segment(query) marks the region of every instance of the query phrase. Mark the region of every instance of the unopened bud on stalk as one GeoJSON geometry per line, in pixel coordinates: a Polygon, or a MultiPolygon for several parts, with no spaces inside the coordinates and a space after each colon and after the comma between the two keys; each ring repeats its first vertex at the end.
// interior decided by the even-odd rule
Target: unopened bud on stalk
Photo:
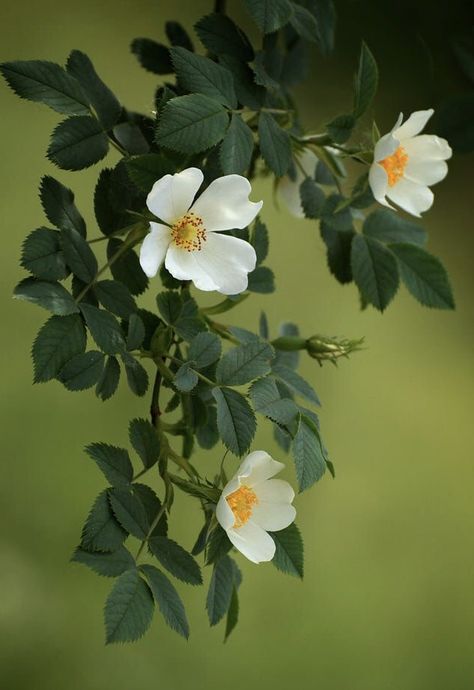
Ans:
{"type": "Polygon", "coordinates": [[[360,349],[364,339],[353,340],[341,339],[315,335],[306,340],[306,349],[309,355],[321,364],[325,360],[330,361],[336,364],[339,357],[348,357],[351,353],[360,349]]]}

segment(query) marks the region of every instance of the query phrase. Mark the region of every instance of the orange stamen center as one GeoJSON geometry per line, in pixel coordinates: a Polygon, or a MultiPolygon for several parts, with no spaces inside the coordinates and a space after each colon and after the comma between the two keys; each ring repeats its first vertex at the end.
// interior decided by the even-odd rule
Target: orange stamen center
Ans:
{"type": "Polygon", "coordinates": [[[394,186],[403,176],[408,160],[408,156],[403,147],[399,146],[393,154],[380,161],[379,163],[386,171],[388,178],[388,183],[390,187],[394,186]]]}
{"type": "Polygon", "coordinates": [[[244,485],[226,497],[227,502],[234,515],[235,521],[233,527],[237,528],[241,527],[248,521],[252,514],[253,506],[258,503],[258,499],[254,491],[249,487],[244,485]]]}
{"type": "Polygon", "coordinates": [[[202,247],[202,243],[206,240],[206,231],[203,225],[202,219],[191,212],[183,216],[172,226],[171,233],[172,242],[178,247],[190,252],[195,251],[200,251],[202,247]]]}

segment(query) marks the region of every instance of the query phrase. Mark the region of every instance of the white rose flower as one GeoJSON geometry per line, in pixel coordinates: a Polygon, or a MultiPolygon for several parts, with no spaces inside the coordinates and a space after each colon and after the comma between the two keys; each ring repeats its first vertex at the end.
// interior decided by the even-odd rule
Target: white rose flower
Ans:
{"type": "Polygon", "coordinates": [[[247,456],[232,479],[228,483],[223,490],[216,509],[217,520],[226,532],[233,545],[252,562],[257,563],[271,560],[275,553],[275,543],[267,531],[278,531],[287,527],[295,520],[296,510],[291,504],[295,494],[290,484],[285,481],[271,478],[284,468],[283,464],[272,459],[269,454],[263,451],[254,451],[247,456]]]}
{"type": "Polygon", "coordinates": [[[383,205],[393,208],[386,198],[412,215],[419,217],[421,213],[429,209],[433,202],[434,196],[429,186],[441,181],[447,174],[448,168],[445,161],[451,157],[452,151],[446,140],[433,135],[419,135],[433,113],[433,109],[415,112],[402,124],[403,114],[400,115],[392,131],[380,138],[375,147],[374,160],[369,173],[369,183],[375,199],[383,205]]]}
{"type": "Polygon", "coordinates": [[[147,276],[154,277],[163,261],[170,274],[178,280],[191,280],[198,289],[205,291],[217,291],[224,294],[237,294],[246,290],[248,283],[248,273],[254,270],[256,263],[255,249],[247,242],[231,236],[219,234],[221,231],[244,228],[252,222],[261,209],[263,202],[254,203],[249,200],[251,185],[247,179],[239,175],[228,175],[218,178],[194,201],[195,196],[203,181],[203,172],[196,168],[189,168],[178,173],[166,175],[155,183],[147,198],[147,208],[163,222],[150,222],[150,233],[145,238],[140,251],[140,263],[147,276]]]}

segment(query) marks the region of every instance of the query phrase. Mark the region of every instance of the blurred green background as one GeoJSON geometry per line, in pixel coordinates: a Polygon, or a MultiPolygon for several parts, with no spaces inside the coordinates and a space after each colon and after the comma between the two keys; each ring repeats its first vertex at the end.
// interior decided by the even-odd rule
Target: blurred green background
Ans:
{"type": "MultiPolygon", "coordinates": [[[[442,258],[451,275],[457,303],[456,313],[423,310],[403,289],[383,316],[371,309],[360,313],[355,287],[338,285],[326,269],[324,249],[314,226],[275,209],[269,182],[256,183],[254,198],[264,198],[263,218],[271,230],[270,263],[276,272],[278,291],[273,297],[255,296],[232,314],[242,326],[255,327],[261,308],[265,309],[274,328],[285,318],[298,322],[304,332],[366,336],[367,349],[336,368],[305,361],[304,369],[321,395],[323,434],[337,469],[336,482],[328,478],[295,500],[306,549],[306,576],[303,583],[278,573],[270,564],[256,566],[237,558],[244,572],[239,627],[224,646],[222,626],[210,631],[204,609],[205,589],[181,588],[193,631],[188,644],[164,627],[158,615],[145,639],[134,645],[104,647],[102,607],[111,583],[68,561],[91,502],[104,483],[81,449],[93,439],[125,444],[128,419],[147,415],[147,400],[134,398],[124,389],[106,405],[89,392],[71,395],[56,383],[33,387],[29,349],[46,313],[11,299],[12,286],[23,276],[17,265],[23,237],[45,221],[36,192],[42,173],[53,174],[75,190],[78,204],[95,235],[91,196],[98,168],[80,174],[60,172],[44,159],[49,133],[59,118],[41,106],[21,101],[2,84],[0,99],[2,118],[2,268],[1,272],[3,473],[0,485],[0,685],[9,690],[179,689],[316,687],[322,690],[471,690],[474,686],[473,526],[472,397],[473,312],[472,157],[454,157],[447,180],[437,187],[435,205],[423,221],[431,236],[429,249],[442,258]]],[[[327,119],[351,106],[351,81],[362,36],[378,58],[382,82],[374,110],[382,132],[391,127],[399,112],[435,106],[447,95],[466,87],[446,44],[446,37],[466,24],[468,3],[397,2],[336,2],[339,15],[336,55],[326,60],[317,57],[307,85],[299,90],[306,126],[316,131],[327,119]]],[[[211,8],[210,1],[72,0],[3,3],[0,14],[2,60],[41,58],[64,63],[72,47],[89,53],[98,71],[127,106],[146,112],[151,109],[156,78],[140,69],[127,47],[137,35],[162,39],[165,19],[178,19],[188,27],[211,8]]],[[[190,499],[178,497],[179,521],[171,527],[176,538],[190,547],[198,528],[199,515],[190,499]]],[[[267,426],[260,431],[253,448],[263,447],[280,457],[267,426]]],[[[218,454],[201,452],[195,461],[212,475],[218,454]]],[[[250,27],[241,2],[229,1],[230,12],[250,27]]],[[[157,282],[143,302],[152,307],[157,282]]]]}

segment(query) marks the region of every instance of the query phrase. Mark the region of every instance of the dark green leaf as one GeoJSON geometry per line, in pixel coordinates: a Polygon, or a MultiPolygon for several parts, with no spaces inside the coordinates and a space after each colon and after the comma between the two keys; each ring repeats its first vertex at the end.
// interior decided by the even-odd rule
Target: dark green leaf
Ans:
{"type": "MultiPolygon", "coordinates": [[[[148,279],[140,265],[138,257],[133,249],[129,249],[124,253],[119,258],[113,261],[111,267],[111,271],[114,278],[126,285],[133,295],[138,295],[145,291],[148,285],[148,279]]],[[[110,261],[116,253],[123,250],[123,241],[113,238],[109,240],[107,248],[107,259],[110,261]]]]}
{"type": "Polygon", "coordinates": [[[174,291],[166,291],[158,294],[156,299],[159,312],[163,318],[168,324],[173,325],[178,321],[182,311],[182,300],[178,292],[174,291]]]}
{"type": "Polygon", "coordinates": [[[293,422],[298,413],[298,409],[294,401],[289,398],[282,398],[274,379],[270,377],[266,377],[255,382],[250,389],[250,395],[255,411],[281,425],[287,426],[293,422]]]}
{"type": "Polygon", "coordinates": [[[56,316],[51,317],[43,326],[36,337],[32,350],[32,354],[34,365],[34,383],[44,382],[56,377],[65,363],[85,350],[86,344],[86,336],[81,317],[76,314],[62,317],[56,316]]]}
{"type": "Polygon", "coordinates": [[[95,293],[98,299],[105,309],[122,318],[127,319],[137,310],[136,303],[127,287],[123,284],[117,281],[111,280],[103,280],[95,283],[94,288],[95,293]]]}
{"type": "Polygon", "coordinates": [[[88,516],[82,532],[81,545],[86,551],[98,551],[113,552],[120,548],[124,541],[127,535],[115,518],[112,512],[108,497],[108,490],[104,490],[97,498],[88,516]]]}
{"type": "Polygon", "coordinates": [[[216,487],[201,483],[198,483],[194,481],[189,481],[181,478],[177,475],[172,475],[172,480],[175,485],[187,494],[216,504],[220,495],[220,491],[216,487]]]}
{"type": "Polygon", "coordinates": [[[221,354],[221,342],[219,338],[216,334],[208,332],[199,333],[191,342],[188,353],[189,360],[193,360],[195,369],[202,369],[209,366],[219,359],[221,354]]]}
{"type": "Polygon", "coordinates": [[[318,431],[313,422],[307,416],[301,415],[297,432],[293,440],[292,449],[296,469],[296,473],[300,491],[305,490],[321,478],[326,469],[326,463],[324,453],[318,431]]]}
{"type": "Polygon", "coordinates": [[[228,388],[213,388],[212,393],[217,403],[217,424],[220,436],[225,446],[233,453],[238,456],[243,455],[249,448],[255,434],[256,428],[256,423],[254,414],[246,399],[240,393],[228,388]]]}
{"type": "Polygon", "coordinates": [[[141,318],[138,314],[132,313],[129,318],[127,340],[126,342],[128,350],[134,350],[140,348],[146,336],[146,331],[145,326],[141,318]]]}
{"type": "Polygon", "coordinates": [[[148,153],[142,155],[131,157],[125,160],[125,164],[130,177],[137,187],[143,191],[149,193],[155,182],[167,174],[173,174],[176,170],[176,164],[161,154],[153,153],[148,153]]]}
{"type": "Polygon", "coordinates": [[[132,53],[135,54],[142,67],[147,70],[155,74],[169,74],[173,72],[169,49],[165,46],[147,38],[137,38],[132,41],[131,48],[132,53]]]}
{"type": "Polygon", "coordinates": [[[166,513],[161,510],[162,506],[161,502],[152,488],[147,485],[138,483],[134,483],[132,487],[134,493],[138,498],[144,507],[147,517],[148,524],[151,525],[159,514],[157,513],[163,513],[158,523],[154,528],[151,534],[153,536],[166,536],[168,528],[167,522],[166,513]]]}
{"type": "Polygon", "coordinates": [[[237,103],[231,73],[225,68],[206,57],[197,55],[181,47],[173,47],[170,51],[172,61],[179,83],[185,90],[195,93],[201,93],[229,107],[236,107],[237,103]]]}
{"type": "Polygon", "coordinates": [[[174,98],[167,102],[163,110],[156,133],[156,141],[158,145],[188,154],[199,153],[217,144],[224,138],[229,122],[228,115],[223,106],[215,100],[201,94],[192,94],[174,98]]]}
{"type": "Polygon", "coordinates": [[[60,283],[54,282],[48,282],[31,278],[26,278],[19,283],[15,288],[14,293],[14,298],[29,301],[42,307],[55,314],[63,316],[79,312],[79,308],[72,296],[60,283]]]}
{"type": "Polygon", "coordinates": [[[264,103],[266,95],[265,89],[255,83],[254,73],[249,66],[230,55],[223,54],[219,56],[219,61],[231,71],[233,77],[235,89],[238,101],[243,105],[256,110],[262,107],[264,103]]]}
{"type": "Polygon", "coordinates": [[[217,426],[217,421],[216,408],[208,406],[207,411],[208,414],[206,423],[196,430],[196,437],[200,446],[205,449],[211,449],[216,444],[219,439],[219,436],[217,426]]]}
{"type": "Polygon", "coordinates": [[[251,45],[245,33],[226,15],[219,13],[214,13],[204,17],[197,22],[195,26],[196,33],[203,44],[211,54],[218,55],[225,54],[229,54],[242,61],[247,62],[253,59],[254,53],[251,45]]]}
{"type": "Polygon", "coordinates": [[[133,393],[138,396],[142,396],[147,392],[149,380],[147,372],[141,364],[132,356],[128,353],[122,353],[121,355],[125,368],[128,384],[133,393]]]}
{"type": "Polygon", "coordinates": [[[276,551],[271,563],[279,570],[285,573],[298,577],[302,579],[304,571],[304,558],[303,541],[300,532],[294,523],[286,528],[277,532],[270,533],[275,543],[276,551]]]}
{"type": "Polygon", "coordinates": [[[165,30],[167,37],[169,41],[172,46],[180,46],[185,48],[191,51],[193,50],[193,45],[189,36],[187,32],[179,22],[173,21],[167,21],[165,25],[165,30]]]}
{"type": "Polygon", "coordinates": [[[10,86],[16,94],[22,98],[45,104],[60,113],[71,115],[86,115],[89,111],[88,102],[78,82],[60,66],[51,62],[39,60],[7,62],[0,65],[0,70],[10,86]]]}
{"type": "Polygon", "coordinates": [[[134,641],[142,637],[151,623],[154,607],[154,602],[150,589],[144,580],[140,577],[139,572],[135,567],[122,574],[116,582],[107,600],[104,612],[106,631],[106,643],[134,641]]]}
{"type": "Polygon", "coordinates": [[[107,354],[112,355],[125,351],[126,344],[119,324],[116,318],[111,314],[105,310],[101,310],[91,305],[81,303],[81,310],[85,318],[87,325],[94,340],[100,349],[107,354]]]}
{"type": "Polygon", "coordinates": [[[315,219],[320,218],[325,200],[325,195],[321,188],[310,177],[306,177],[304,181],[301,183],[300,190],[300,195],[302,207],[306,218],[315,219]]]}
{"type": "MultiPolygon", "coordinates": [[[[150,149],[150,145],[146,136],[146,132],[140,126],[138,122],[132,121],[126,121],[115,125],[113,129],[113,134],[115,138],[128,154],[133,155],[147,154],[150,149]]],[[[151,131],[153,131],[153,121],[150,122],[151,127],[151,131]]]]}
{"type": "Polygon", "coordinates": [[[67,62],[67,70],[79,83],[87,96],[105,129],[112,127],[117,121],[121,114],[122,108],[118,100],[97,74],[91,61],[87,55],[78,50],[73,50],[70,55],[67,62]]]}
{"type": "Polygon", "coordinates": [[[74,229],[68,228],[61,231],[61,243],[65,259],[72,272],[81,280],[86,284],[93,281],[98,271],[98,266],[96,258],[90,246],[83,237],[74,229]]]}
{"type": "Polygon", "coordinates": [[[274,356],[274,350],[270,344],[262,341],[255,341],[241,346],[235,347],[226,352],[218,364],[216,372],[217,381],[222,384],[229,385],[242,385],[262,376],[264,376],[270,372],[270,362],[274,356]]]}
{"type": "Polygon", "coordinates": [[[94,210],[97,222],[101,231],[105,236],[125,228],[131,224],[132,220],[130,214],[126,211],[134,205],[131,190],[131,185],[129,181],[125,184],[123,177],[123,173],[124,167],[119,165],[114,169],[103,169],[100,173],[94,194],[94,210]]]}
{"type": "Polygon", "coordinates": [[[175,588],[164,574],[155,567],[151,565],[142,565],[141,570],[145,575],[150,585],[156,602],[167,624],[179,634],[187,639],[189,636],[189,627],[184,607],[182,602],[175,588]]]}
{"type": "Polygon", "coordinates": [[[273,271],[269,268],[265,266],[258,266],[255,270],[248,275],[248,285],[247,289],[252,292],[263,294],[268,294],[274,292],[275,288],[273,271]]]}
{"type": "Polygon", "coordinates": [[[272,374],[290,388],[291,391],[300,396],[317,405],[321,405],[318,397],[312,386],[295,371],[292,369],[280,363],[275,363],[272,368],[272,374]]]}
{"type": "Polygon", "coordinates": [[[160,453],[160,443],[157,432],[151,423],[144,419],[136,418],[130,422],[129,429],[129,434],[130,442],[142,461],[145,468],[151,467],[158,461],[160,453]]]}
{"type": "Polygon", "coordinates": [[[233,589],[230,603],[227,614],[225,635],[224,640],[225,642],[236,626],[238,621],[239,609],[239,605],[238,594],[236,586],[234,585],[233,589]]]}
{"type": "Polygon", "coordinates": [[[323,221],[320,226],[321,235],[326,245],[327,251],[327,260],[330,271],[337,279],[342,284],[350,283],[353,280],[351,262],[351,249],[352,241],[355,235],[354,230],[342,231],[336,230],[323,221]]]}
{"type": "Polygon", "coordinates": [[[289,135],[287,131],[281,128],[272,115],[265,112],[261,112],[259,118],[259,136],[261,153],[263,158],[276,176],[281,177],[287,172],[291,161],[291,144],[289,135]]]}
{"type": "Polygon", "coordinates": [[[291,25],[298,35],[307,40],[316,43],[320,42],[319,30],[317,21],[314,15],[309,10],[302,6],[295,3],[293,3],[293,12],[290,19],[291,25]]]}
{"type": "Polygon", "coordinates": [[[95,351],[89,351],[85,353],[76,355],[67,362],[62,368],[58,377],[67,389],[73,391],[77,391],[84,390],[93,386],[97,383],[102,374],[104,363],[104,356],[101,352],[95,351]]]}
{"type": "Polygon", "coordinates": [[[333,141],[339,144],[343,144],[351,137],[356,121],[355,116],[351,114],[344,114],[339,116],[338,116],[326,125],[327,131],[333,141]]]}
{"type": "Polygon", "coordinates": [[[71,559],[74,562],[82,563],[101,576],[110,577],[117,577],[134,566],[135,562],[131,554],[124,546],[121,546],[115,551],[108,553],[93,551],[88,551],[80,547],[76,549],[71,559]]]}
{"type": "Polygon", "coordinates": [[[113,513],[120,524],[128,533],[141,540],[145,540],[149,527],[147,515],[144,507],[139,498],[128,489],[116,487],[109,491],[109,498],[113,513]]]}
{"type": "Polygon", "coordinates": [[[344,201],[344,198],[338,194],[332,194],[327,197],[322,210],[322,218],[325,224],[338,231],[347,231],[353,229],[353,220],[350,208],[347,206],[344,208],[339,208],[340,204],[344,201]]]}
{"type": "Polygon", "coordinates": [[[225,530],[217,523],[215,527],[209,532],[206,545],[206,565],[216,563],[225,556],[232,549],[232,544],[229,539],[225,530]]]}
{"type": "Polygon", "coordinates": [[[189,392],[194,389],[198,382],[198,377],[195,371],[191,367],[191,363],[185,363],[180,366],[175,375],[173,383],[178,390],[182,392],[189,392]]]}
{"type": "Polygon", "coordinates": [[[268,231],[266,225],[257,218],[254,225],[251,236],[250,241],[255,250],[257,258],[257,265],[261,264],[268,256],[269,240],[268,231]]]}
{"type": "Polygon", "coordinates": [[[86,232],[85,222],[75,206],[73,192],[51,176],[44,176],[41,181],[40,190],[40,197],[43,208],[49,221],[59,229],[74,229],[85,238],[86,232]]]}
{"type": "Polygon", "coordinates": [[[234,571],[231,559],[227,556],[223,556],[214,566],[207,597],[206,604],[210,626],[216,625],[226,614],[230,606],[234,584],[234,571]]]}
{"type": "Polygon", "coordinates": [[[152,553],[164,567],[173,575],[180,580],[189,584],[195,585],[202,584],[202,578],[199,566],[193,557],[184,549],[174,541],[164,536],[154,536],[149,541],[149,546],[152,553]]]}
{"type": "Polygon", "coordinates": [[[367,302],[372,304],[381,311],[387,307],[397,291],[399,283],[399,277],[397,263],[392,253],[381,243],[371,238],[356,234],[352,241],[351,254],[351,263],[353,276],[363,298],[367,302]]]}
{"type": "Polygon", "coordinates": [[[69,274],[61,248],[60,241],[60,234],[56,231],[41,227],[31,232],[26,239],[22,248],[21,265],[36,277],[51,281],[62,280],[69,274]]]}
{"type": "Polygon", "coordinates": [[[230,125],[219,149],[219,159],[224,175],[233,174],[243,174],[249,169],[254,144],[252,132],[248,125],[244,122],[239,114],[232,114],[230,125]]]}
{"type": "Polygon", "coordinates": [[[59,167],[66,170],[79,170],[87,168],[103,159],[107,154],[109,145],[107,136],[101,125],[96,119],[86,116],[72,117],[60,123],[53,132],[47,154],[48,158],[59,167]]]}
{"type": "Polygon", "coordinates": [[[133,469],[127,449],[120,448],[104,443],[100,442],[91,444],[84,449],[91,459],[94,460],[111,485],[116,486],[128,485],[132,481],[133,475],[133,469]]]}
{"type": "Polygon", "coordinates": [[[112,397],[118,387],[120,376],[120,367],[116,358],[110,355],[107,360],[101,376],[96,386],[95,392],[97,396],[104,401],[112,397]]]}
{"type": "Polygon", "coordinates": [[[354,107],[354,117],[358,118],[365,113],[372,101],[377,90],[378,82],[378,68],[375,59],[366,44],[362,42],[358,71],[355,82],[354,107]]]}
{"type": "Polygon", "coordinates": [[[422,304],[429,307],[444,309],[455,309],[454,299],[446,271],[438,259],[416,245],[400,243],[402,244],[391,244],[390,249],[396,256],[400,269],[402,279],[410,293],[422,304]]]}
{"type": "Polygon", "coordinates": [[[420,226],[412,222],[405,219],[401,215],[387,209],[377,209],[365,219],[362,230],[365,235],[386,244],[397,243],[408,243],[422,246],[426,243],[427,237],[425,230],[420,226]]]}
{"type": "Polygon", "coordinates": [[[286,0],[244,0],[248,10],[253,19],[261,31],[265,34],[273,33],[288,23],[292,15],[293,9],[291,3],[286,0]]]}

